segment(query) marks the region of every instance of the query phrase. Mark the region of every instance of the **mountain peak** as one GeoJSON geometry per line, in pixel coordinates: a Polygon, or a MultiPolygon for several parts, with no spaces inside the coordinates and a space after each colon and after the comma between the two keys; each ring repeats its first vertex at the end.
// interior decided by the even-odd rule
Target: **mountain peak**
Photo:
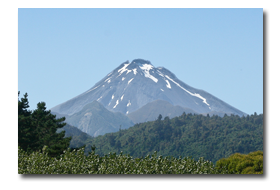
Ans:
{"type": "Polygon", "coordinates": [[[135,63],[139,65],[139,64],[143,65],[144,64],[148,64],[152,65],[150,61],[142,59],[137,58],[139,59],[135,59],[130,63],[135,63]]]}
{"type": "Polygon", "coordinates": [[[137,68],[137,67],[143,70],[147,70],[147,69],[149,70],[155,67],[151,64],[151,62],[150,61],[142,59],[135,59],[130,62],[132,63],[127,63],[130,65],[127,65],[129,69],[137,68]]]}
{"type": "Polygon", "coordinates": [[[132,62],[127,61],[123,63],[116,69],[119,73],[124,73],[122,72],[127,71],[129,72],[133,70],[134,70],[135,73],[136,71],[135,69],[139,68],[143,70],[149,70],[154,68],[154,67],[151,63],[151,62],[147,60],[141,59],[137,58],[139,59],[135,59],[131,61],[132,62]]]}

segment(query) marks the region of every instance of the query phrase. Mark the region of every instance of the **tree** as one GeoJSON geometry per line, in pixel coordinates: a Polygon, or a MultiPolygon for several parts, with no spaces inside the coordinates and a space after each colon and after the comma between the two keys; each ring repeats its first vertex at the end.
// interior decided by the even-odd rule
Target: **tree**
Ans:
{"type": "Polygon", "coordinates": [[[157,119],[159,121],[161,121],[162,117],[162,115],[160,113],[157,119]]]}
{"type": "Polygon", "coordinates": [[[45,102],[41,102],[37,104],[37,109],[33,111],[32,116],[32,126],[36,126],[36,133],[39,139],[38,144],[38,149],[42,149],[44,145],[45,146],[48,146],[47,151],[49,155],[53,157],[56,156],[60,155],[62,152],[68,148],[71,140],[71,137],[64,138],[65,134],[65,130],[57,134],[57,130],[63,127],[67,124],[62,122],[65,121],[65,117],[63,117],[58,119],[57,120],[55,115],[51,114],[51,110],[47,111],[45,102]]]}
{"type": "Polygon", "coordinates": [[[65,118],[56,119],[56,116],[50,113],[50,111],[46,111],[45,103],[41,102],[37,104],[37,109],[33,111],[27,110],[29,106],[28,104],[27,93],[25,93],[24,97],[18,100],[18,146],[24,150],[30,152],[40,150],[45,146],[47,147],[45,151],[52,157],[59,156],[65,150],[68,148],[72,137],[65,138],[65,130],[57,134],[57,130],[65,126],[67,124],[62,122],[65,121],[65,118]]]}
{"type": "MultiPolygon", "coordinates": [[[[36,149],[36,143],[38,140],[37,136],[35,134],[35,127],[31,125],[31,113],[33,113],[29,110],[26,109],[29,108],[28,101],[28,95],[29,94],[25,93],[23,98],[19,99],[21,100],[18,99],[18,146],[19,146],[24,150],[28,152],[29,152],[36,149]]],[[[21,92],[18,92],[18,97],[20,93],[21,92]]]]}
{"type": "Polygon", "coordinates": [[[108,137],[108,139],[111,147],[112,145],[112,147],[115,146],[116,141],[115,140],[115,136],[111,133],[108,137]]]}
{"type": "Polygon", "coordinates": [[[115,145],[118,150],[119,151],[121,147],[121,143],[118,139],[115,145]]]}

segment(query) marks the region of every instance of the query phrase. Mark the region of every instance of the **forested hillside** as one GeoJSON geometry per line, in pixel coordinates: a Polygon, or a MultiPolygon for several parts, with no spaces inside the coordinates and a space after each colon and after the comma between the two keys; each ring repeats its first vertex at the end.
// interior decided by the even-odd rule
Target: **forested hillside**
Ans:
{"type": "Polygon", "coordinates": [[[183,113],[180,117],[176,117],[172,119],[165,117],[163,120],[160,114],[156,121],[137,124],[131,128],[114,133],[106,134],[104,136],[100,136],[94,139],[93,142],[96,147],[96,153],[102,155],[107,154],[110,152],[118,152],[123,151],[124,154],[129,154],[134,157],[143,157],[156,151],[162,156],[187,157],[192,157],[196,159],[203,157],[207,160],[211,160],[214,164],[218,160],[234,153],[238,153],[247,154],[252,151],[263,150],[263,114],[258,115],[256,114],[245,117],[241,117],[234,115],[221,117],[217,116],[208,116],[188,114],[183,113]]]}

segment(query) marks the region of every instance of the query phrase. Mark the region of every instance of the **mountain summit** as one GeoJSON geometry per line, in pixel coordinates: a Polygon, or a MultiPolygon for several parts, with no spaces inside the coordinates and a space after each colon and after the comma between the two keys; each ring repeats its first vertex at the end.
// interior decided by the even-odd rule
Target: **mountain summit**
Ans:
{"type": "Polygon", "coordinates": [[[120,112],[126,114],[134,112],[147,104],[156,100],[163,100],[175,106],[179,106],[190,109],[197,113],[206,114],[204,113],[233,114],[241,116],[246,114],[222,101],[214,96],[202,90],[199,90],[192,87],[179,80],[172,72],[163,67],[154,67],[149,60],[136,59],[131,62],[127,61],[123,63],[98,82],[91,88],[87,91],[51,109],[52,111],[57,113],[71,115],[78,112],[83,109],[84,106],[96,100],[109,110],[115,112],[120,112]]]}

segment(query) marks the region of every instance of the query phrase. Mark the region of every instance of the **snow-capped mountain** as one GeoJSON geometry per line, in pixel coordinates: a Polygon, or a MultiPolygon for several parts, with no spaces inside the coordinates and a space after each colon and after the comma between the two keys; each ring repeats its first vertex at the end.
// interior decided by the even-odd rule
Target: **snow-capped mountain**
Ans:
{"type": "Polygon", "coordinates": [[[176,106],[177,105],[193,110],[198,113],[213,113],[217,112],[221,113],[233,114],[241,116],[246,114],[222,101],[214,96],[202,90],[199,90],[192,87],[179,80],[172,72],[163,67],[154,67],[149,61],[141,59],[136,59],[131,62],[127,61],[122,64],[111,72],[87,91],[51,109],[54,112],[71,115],[81,110],[86,105],[96,100],[109,110],[126,114],[132,113],[145,105],[156,100],[164,100],[176,106]]]}

